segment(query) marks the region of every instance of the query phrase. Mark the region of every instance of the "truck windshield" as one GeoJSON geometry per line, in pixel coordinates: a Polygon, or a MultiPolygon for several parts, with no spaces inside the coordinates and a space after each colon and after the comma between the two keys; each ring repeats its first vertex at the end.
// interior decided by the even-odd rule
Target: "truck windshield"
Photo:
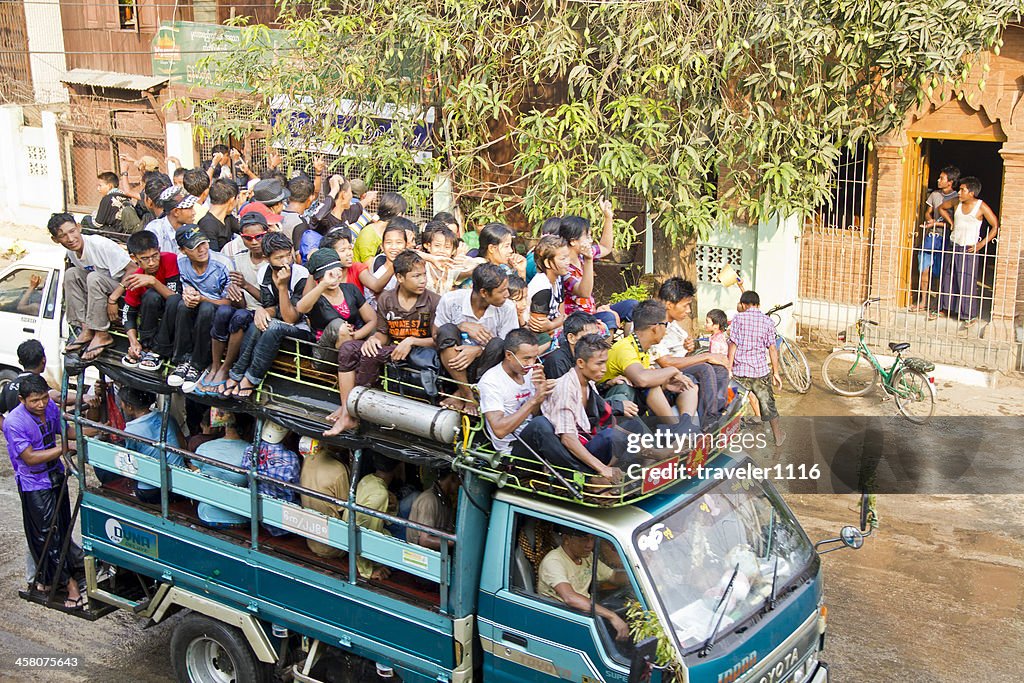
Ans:
{"type": "Polygon", "coordinates": [[[760,610],[771,597],[774,583],[776,595],[813,560],[814,550],[775,490],[754,479],[721,482],[683,507],[649,523],[636,532],[634,542],[669,618],[681,653],[686,654],[702,646],[716,632],[719,638],[760,610]]]}

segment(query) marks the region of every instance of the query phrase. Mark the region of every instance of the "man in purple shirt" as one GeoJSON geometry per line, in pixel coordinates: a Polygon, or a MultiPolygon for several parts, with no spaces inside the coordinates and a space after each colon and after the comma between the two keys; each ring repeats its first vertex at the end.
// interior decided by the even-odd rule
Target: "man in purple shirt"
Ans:
{"type": "Polygon", "coordinates": [[[65,609],[81,609],[86,601],[79,591],[71,560],[74,555],[70,548],[61,564],[61,551],[67,534],[71,533],[70,504],[61,460],[60,409],[49,397],[49,388],[42,376],[30,375],[21,380],[19,395],[21,404],[10,413],[4,423],[3,430],[21,499],[24,529],[30,550],[38,566],[36,590],[46,591],[56,580],[67,587],[67,598],[64,604],[65,609]],[[46,543],[51,525],[55,526],[47,548],[46,543]]]}
{"type": "Polygon", "coordinates": [[[782,387],[778,351],[776,345],[777,336],[774,324],[760,309],[760,297],[755,291],[747,290],[741,296],[737,312],[729,326],[729,359],[734,379],[754,394],[759,404],[762,422],[769,422],[777,446],[781,446],[785,438],[779,423],[779,416],[775,404],[773,384],[782,387]],[[769,368],[768,357],[772,361],[769,368]]]}

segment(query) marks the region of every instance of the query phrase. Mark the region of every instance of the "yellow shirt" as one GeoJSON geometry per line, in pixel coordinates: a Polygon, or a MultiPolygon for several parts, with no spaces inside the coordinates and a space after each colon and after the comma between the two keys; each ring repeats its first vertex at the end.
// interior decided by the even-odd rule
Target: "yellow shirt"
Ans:
{"type": "Polygon", "coordinates": [[[609,352],[606,370],[601,382],[606,382],[624,374],[626,368],[635,363],[640,363],[645,370],[651,368],[651,359],[650,354],[641,350],[634,336],[631,335],[615,342],[609,352]]]}
{"type": "MultiPolygon", "coordinates": [[[[349,493],[349,472],[346,466],[328,453],[322,452],[311,454],[304,459],[299,480],[301,486],[340,500],[347,500],[349,493]]],[[[332,518],[340,518],[344,508],[300,493],[300,501],[303,506],[332,518]]],[[[327,558],[338,558],[344,553],[338,548],[307,538],[306,541],[311,551],[319,556],[327,558]]]]}
{"type": "MultiPolygon", "coordinates": [[[[394,512],[390,505],[391,497],[387,487],[382,479],[375,474],[371,474],[362,478],[357,485],[356,492],[356,504],[381,512],[394,512]]],[[[382,519],[361,513],[356,513],[356,524],[363,528],[387,535],[391,535],[384,528],[384,523],[382,519]]],[[[366,578],[372,574],[374,565],[370,560],[359,557],[357,563],[359,575],[366,578]]],[[[347,511],[343,518],[347,520],[347,511]]]]}
{"type": "MultiPolygon", "coordinates": [[[[568,582],[575,592],[589,599],[591,586],[593,555],[589,555],[581,560],[580,564],[576,564],[561,547],[549,552],[542,560],[538,570],[538,593],[547,597],[562,600],[554,589],[557,585],[568,582]]],[[[606,582],[614,579],[614,570],[599,560],[597,570],[597,582],[606,582]]]]}
{"type": "Polygon", "coordinates": [[[354,250],[354,260],[360,262],[365,262],[374,257],[377,253],[382,242],[382,237],[375,228],[370,224],[360,231],[353,246],[354,250]]]}

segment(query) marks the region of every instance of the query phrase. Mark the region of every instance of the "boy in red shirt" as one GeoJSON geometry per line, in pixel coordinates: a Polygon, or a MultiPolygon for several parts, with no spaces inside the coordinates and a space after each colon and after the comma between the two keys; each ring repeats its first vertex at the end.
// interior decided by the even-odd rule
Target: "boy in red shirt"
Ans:
{"type": "Polygon", "coordinates": [[[168,355],[173,338],[173,322],[180,299],[177,254],[160,252],[158,236],[148,231],[139,231],[128,237],[127,248],[131,259],[139,268],[125,276],[121,283],[108,298],[108,313],[113,321],[118,318],[117,304],[123,292],[125,304],[119,314],[129,340],[129,351],[122,359],[123,365],[148,371],[159,371],[161,364],[159,349],[163,348],[163,355],[168,355]]]}

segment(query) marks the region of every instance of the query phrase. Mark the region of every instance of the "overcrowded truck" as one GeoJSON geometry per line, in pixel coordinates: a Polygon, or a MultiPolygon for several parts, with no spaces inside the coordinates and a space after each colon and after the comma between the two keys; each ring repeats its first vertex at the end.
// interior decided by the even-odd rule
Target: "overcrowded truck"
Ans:
{"type": "MultiPolygon", "coordinates": [[[[68,356],[62,387],[80,389],[64,413],[64,428],[74,435],[65,459],[79,484],[73,506],[82,530],[88,605],[76,615],[95,620],[118,609],[132,612],[145,626],[176,618],[169,659],[179,681],[373,681],[381,670],[405,682],[642,681],[821,683],[830,679],[822,658],[827,622],[819,552],[771,482],[742,476],[714,477],[716,471],[742,472],[750,457],[716,446],[739,429],[746,398],[737,385],[730,387],[728,408],[703,441],[616,483],[550,464],[541,453],[527,459],[495,453],[482,429],[482,419],[426,403],[400,368],[388,366],[378,388],[358,388],[349,396],[348,411],[360,419],[360,430],[326,438],[326,416],[337,407],[336,374],[314,357],[311,344],[288,339],[254,397],[245,403],[213,395],[194,395],[190,400],[256,417],[255,441],[266,423],[281,425],[342,457],[350,471],[349,495],[336,498],[247,469],[214,463],[237,474],[240,484],[167,462],[174,452],[199,465],[208,459],[169,444],[168,427],[180,398],[161,376],[121,366],[126,340],[118,332],[118,342],[92,365],[109,384],[154,391],[162,421],[160,437],[146,440],[86,415],[85,368],[68,356]],[[354,492],[377,453],[396,459],[426,482],[441,467],[461,474],[454,534],[359,505],[354,492]],[[591,567],[585,602],[570,605],[551,593],[539,569],[548,554],[571,547],[574,559],[591,567]],[[336,505],[345,515],[331,517],[260,491],[267,483],[336,505]],[[196,503],[207,503],[248,518],[248,526],[210,529],[196,517],[196,503]],[[131,494],[136,480],[159,488],[160,504],[144,504],[131,494]],[[367,560],[388,570],[370,579],[360,575],[356,564],[367,560]],[[410,530],[437,539],[436,549],[404,540],[410,530]],[[308,539],[338,550],[335,560],[310,552],[308,539]],[[356,523],[358,517],[383,519],[386,531],[376,532],[356,523]],[[152,446],[148,455],[125,445],[127,438],[152,446]]],[[[847,527],[821,551],[860,546],[870,523],[862,513],[861,528],[847,527]]],[[[21,597],[55,609],[64,607],[50,596],[26,589],[21,597]]]]}

